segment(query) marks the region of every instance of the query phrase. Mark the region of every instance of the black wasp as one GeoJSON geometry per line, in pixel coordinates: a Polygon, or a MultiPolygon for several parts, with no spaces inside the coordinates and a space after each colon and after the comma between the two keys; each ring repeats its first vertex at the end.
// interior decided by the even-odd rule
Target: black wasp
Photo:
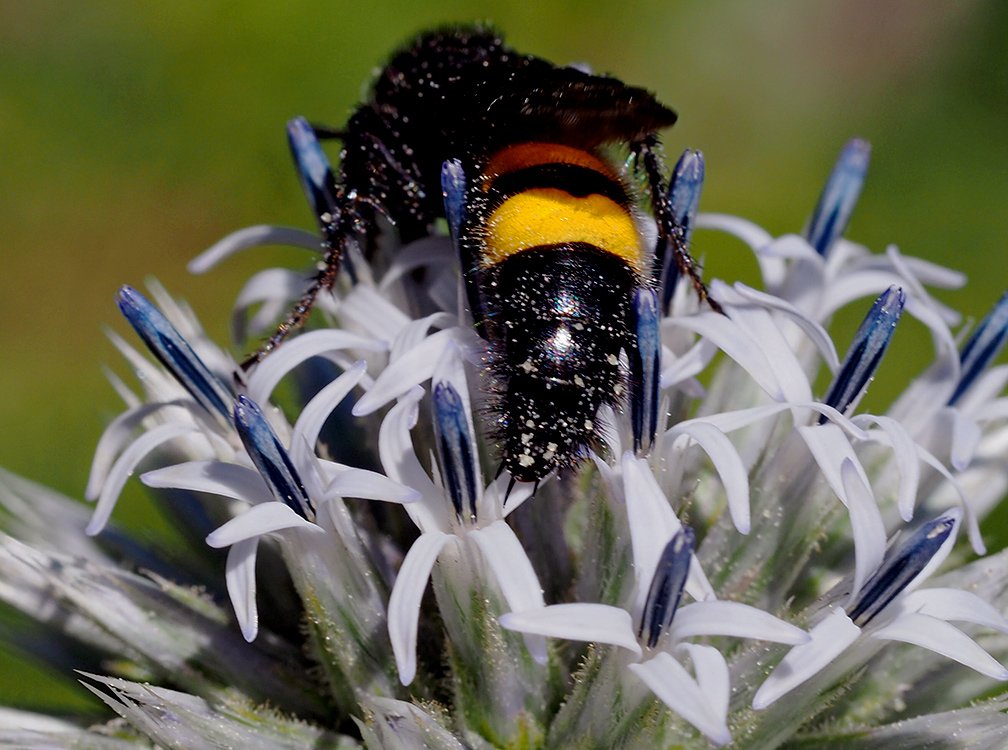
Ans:
{"type": "Polygon", "coordinates": [[[317,213],[326,251],[321,270],[278,330],[244,365],[253,365],[303,323],[320,291],[331,288],[350,244],[367,245],[378,232],[379,216],[392,222],[403,244],[428,235],[436,218],[447,217],[458,252],[472,321],[490,350],[489,370],[502,464],[518,481],[538,481],[551,471],[574,463],[597,434],[596,416],[601,404],[622,404],[621,350],[630,358],[630,402],[637,446],[649,444],[656,430],[659,344],[657,288],[667,252],[678,270],[688,275],[702,300],[708,297],[668,205],[655,132],[674,124],[677,115],[643,89],[512,51],[497,35],[480,27],[427,32],[396,54],[377,77],[369,99],[357,107],[342,130],[314,129],[299,118],[289,126],[290,143],[307,193],[317,213]],[[635,172],[642,176],[658,233],[655,248],[646,247],[635,194],[603,152],[614,144],[630,148],[635,172]],[[332,174],[316,137],[338,137],[343,143],[337,175],[332,174]]]}

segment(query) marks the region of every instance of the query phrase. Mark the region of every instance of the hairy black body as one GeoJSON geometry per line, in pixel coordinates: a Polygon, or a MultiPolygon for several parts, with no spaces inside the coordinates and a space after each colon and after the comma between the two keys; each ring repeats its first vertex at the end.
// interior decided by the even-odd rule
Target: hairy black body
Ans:
{"type": "Polygon", "coordinates": [[[404,243],[429,234],[434,219],[446,215],[441,173],[451,161],[467,178],[457,201],[464,207],[455,238],[475,329],[488,342],[502,464],[518,481],[538,481],[553,469],[574,463],[597,433],[595,416],[601,404],[621,404],[625,379],[619,367],[620,352],[635,352],[636,338],[631,309],[636,290],[652,288],[668,247],[703,299],[707,296],[670,214],[656,151],[657,131],[673,124],[677,116],[645,90],[509,50],[497,35],[479,27],[428,32],[394,55],[375,80],[371,94],[336,134],[343,142],[337,174],[301,175],[317,210],[326,248],[325,267],[273,337],[246,364],[254,364],[304,321],[319,291],[331,287],[349,243],[371,240],[378,233],[377,216],[389,218],[404,243]],[[649,185],[648,201],[658,228],[657,246],[644,248],[635,197],[601,151],[610,144],[627,145],[649,185]]]}

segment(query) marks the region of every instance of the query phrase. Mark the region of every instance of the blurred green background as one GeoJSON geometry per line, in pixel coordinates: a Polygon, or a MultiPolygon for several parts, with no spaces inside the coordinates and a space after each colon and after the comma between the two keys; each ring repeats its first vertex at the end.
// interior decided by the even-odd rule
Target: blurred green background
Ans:
{"type": "MultiPolygon", "coordinates": [[[[800,230],[839,148],[852,134],[866,137],[874,148],[869,180],[848,235],[881,252],[887,244],[969,272],[969,290],[938,295],[970,316],[980,316],[1008,284],[1004,248],[1008,227],[1008,4],[975,0],[944,3],[874,0],[689,3],[631,0],[616,2],[366,2],[69,2],[10,0],[0,3],[0,348],[0,464],[76,497],[82,493],[94,444],[107,420],[121,408],[101,371],[105,362],[124,372],[101,327],[125,331],[112,300],[117,286],[154,276],[191,302],[213,335],[225,342],[227,311],[244,278],[266,264],[266,255],[248,255],[205,277],[188,277],[185,262],[228,231],[262,221],[313,227],[289,161],[282,127],[294,113],[339,125],[389,51],[421,29],[451,21],[493,20],[517,49],[561,62],[581,61],[653,90],[680,113],[680,122],[665,138],[671,156],[688,145],[705,151],[708,172],[702,207],[752,218],[775,234],[800,230]]],[[[913,322],[900,332],[870,397],[883,406],[931,354],[928,339],[913,322]]],[[[700,232],[694,242],[714,276],[752,278],[754,262],[737,244],[700,232]]],[[[67,698],[32,670],[33,692],[0,676],[0,702],[41,707],[67,698]]],[[[861,308],[841,317],[838,347],[845,348],[861,308]]],[[[11,674],[13,658],[0,652],[0,675],[11,674]]],[[[139,494],[134,487],[116,517],[123,518],[139,494]]]]}

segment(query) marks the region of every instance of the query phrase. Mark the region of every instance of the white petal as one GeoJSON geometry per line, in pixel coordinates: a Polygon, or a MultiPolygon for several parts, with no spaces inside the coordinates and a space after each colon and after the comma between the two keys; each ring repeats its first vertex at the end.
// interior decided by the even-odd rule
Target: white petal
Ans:
{"type": "Polygon", "coordinates": [[[264,404],[268,401],[273,390],[282,378],[293,369],[313,356],[323,356],[338,361],[331,354],[347,350],[382,351],[386,348],[384,342],[336,329],[325,329],[306,332],[287,341],[272,355],[266,358],[256,366],[248,380],[247,389],[249,398],[259,404],[264,404]]]}
{"type": "Polygon", "coordinates": [[[712,293],[725,308],[728,315],[737,328],[741,339],[755,346],[771,371],[773,381],[779,384],[781,397],[774,400],[789,402],[806,402],[812,400],[811,386],[803,369],[788,341],[785,337],[778,322],[767,309],[753,304],[733,288],[724,284],[712,285],[712,293]]]}
{"type": "Polygon", "coordinates": [[[673,639],[677,641],[695,636],[728,636],[770,641],[792,645],[802,644],[809,640],[809,636],[805,631],[755,607],[731,601],[716,600],[692,603],[682,606],[675,614],[672,624],[673,639]]]}
{"type": "Polygon", "coordinates": [[[728,412],[717,413],[682,421],[678,426],[695,422],[702,422],[713,425],[723,432],[728,433],[743,429],[762,420],[775,416],[786,411],[792,411],[795,415],[795,422],[800,423],[800,416],[805,410],[824,415],[846,433],[860,440],[868,439],[867,433],[833,408],[819,402],[811,402],[800,404],[769,404],[728,412]]]}
{"type": "Polygon", "coordinates": [[[848,458],[844,458],[840,468],[841,477],[846,495],[855,552],[855,569],[852,596],[852,600],[871,574],[878,569],[884,559],[886,544],[886,535],[884,523],[871,491],[853,462],[848,458]]]}
{"type": "Polygon", "coordinates": [[[244,466],[218,461],[194,461],[174,465],[146,472],[139,478],[146,486],[154,488],[173,488],[219,495],[244,501],[254,505],[273,501],[273,496],[258,471],[244,466]]]}
{"type": "Polygon", "coordinates": [[[420,493],[416,490],[401,484],[377,472],[349,467],[341,467],[341,470],[334,474],[325,491],[327,497],[350,497],[396,503],[413,503],[420,499],[420,493]]]}
{"type": "Polygon", "coordinates": [[[695,226],[699,229],[709,229],[721,231],[733,235],[742,241],[755,251],[760,250],[772,242],[774,238],[768,232],[750,221],[732,215],[704,212],[697,215],[695,226]]]}
{"type": "Polygon", "coordinates": [[[905,287],[905,280],[892,270],[881,270],[877,269],[855,272],[847,271],[833,278],[827,286],[821,303],[820,312],[823,318],[829,318],[839,309],[856,300],[866,298],[875,298],[893,285],[905,287]]]}
{"type": "Polygon", "coordinates": [[[926,463],[937,471],[952,486],[959,498],[961,504],[959,509],[964,519],[970,544],[977,555],[986,555],[986,548],[979,527],[979,521],[961,484],[937,458],[918,445],[918,456],[926,463]]]}
{"type": "Polygon", "coordinates": [[[276,326],[276,321],[284,315],[293,301],[301,297],[308,283],[303,274],[281,268],[269,268],[258,272],[248,279],[240,291],[233,306],[232,319],[232,331],[237,341],[247,335],[259,335],[276,326]],[[250,307],[262,303],[250,318],[246,319],[246,312],[250,307]]]}
{"type": "Polygon", "coordinates": [[[401,683],[408,686],[416,675],[416,645],[420,604],[435,561],[446,543],[451,539],[450,535],[435,531],[423,534],[413,543],[402,563],[390,596],[388,608],[388,628],[401,683]]]}
{"type": "Polygon", "coordinates": [[[426,338],[430,329],[435,328],[444,329],[457,323],[454,317],[446,313],[440,312],[432,314],[420,319],[411,321],[398,332],[390,347],[390,360],[394,361],[419,344],[426,338]]]}
{"type": "Polygon", "coordinates": [[[664,348],[661,362],[665,368],[661,371],[660,388],[664,390],[688,381],[703,370],[709,363],[718,350],[714,344],[705,339],[701,339],[682,355],[669,354],[664,348]]]}
{"type": "Polygon", "coordinates": [[[393,399],[407,393],[412,387],[430,379],[438,362],[444,354],[446,348],[457,339],[457,329],[446,329],[431,335],[390,364],[379,376],[373,385],[355,405],[352,412],[355,416],[364,416],[374,412],[393,399]]]}
{"type": "Polygon", "coordinates": [[[570,603],[507,613],[500,618],[501,625],[508,629],[548,637],[619,646],[640,657],[641,649],[634,631],[630,614],[621,608],[600,604],[570,603]]]}
{"type": "Polygon", "coordinates": [[[411,318],[394,305],[389,299],[381,294],[373,286],[357,283],[345,297],[339,307],[338,313],[341,324],[351,330],[359,330],[373,337],[387,342],[391,341],[411,322],[411,318]]]}
{"type": "Polygon", "coordinates": [[[151,452],[164,443],[183,435],[196,432],[195,426],[169,423],[157,427],[144,434],[125,449],[112,467],[107,476],[92,517],[85,531],[89,535],[95,535],[103,529],[109,518],[120,493],[126,481],[141,461],[151,452]]]}
{"type": "MultiPolygon", "coordinates": [[[[628,519],[634,562],[634,571],[637,582],[637,601],[634,611],[642,610],[659,557],[671,538],[681,530],[682,526],[659,487],[646,460],[636,458],[631,451],[623,453],[622,466],[628,519]]],[[[685,588],[694,599],[703,600],[714,597],[714,593],[694,554],[685,588]]]]}
{"type": "Polygon", "coordinates": [[[1008,670],[960,630],[942,620],[922,614],[911,613],[902,615],[881,629],[871,632],[872,637],[885,640],[896,640],[920,646],[950,658],[983,674],[999,680],[1008,680],[1008,670]]]}
{"type": "Polygon", "coordinates": [[[703,312],[692,316],[665,319],[669,324],[689,330],[708,339],[715,344],[746,371],[763,390],[775,401],[785,401],[785,394],[767,357],[759,343],[754,340],[735,323],[724,315],[711,312],[703,312]]]}
{"type": "Polygon", "coordinates": [[[159,402],[155,403],[144,403],[129,409],[116,417],[105,429],[96,448],[85,493],[85,498],[92,501],[96,499],[117,456],[134,438],[134,431],[142,425],[146,418],[166,407],[180,405],[174,402],[159,402]]]}
{"type": "Polygon", "coordinates": [[[897,505],[901,518],[905,521],[910,521],[913,516],[915,501],[919,484],[920,472],[920,461],[917,454],[917,448],[905,428],[896,420],[891,417],[863,414],[853,418],[854,424],[874,423],[878,425],[888,439],[888,443],[892,448],[900,478],[897,505]]]}
{"type": "Polygon", "coordinates": [[[450,241],[446,237],[431,236],[413,242],[396,252],[382,278],[378,288],[384,292],[398,279],[416,269],[428,266],[437,266],[450,265],[455,262],[455,253],[450,241]]]}
{"type": "Polygon", "coordinates": [[[725,715],[718,712],[718,708],[679,662],[667,653],[662,652],[646,662],[628,665],[629,669],[646,684],[659,699],[716,744],[723,745],[731,741],[725,715]]]}
{"type": "Polygon", "coordinates": [[[680,424],[670,429],[667,435],[685,434],[695,441],[709,456],[719,477],[724,485],[729,509],[734,523],[740,533],[748,534],[750,526],[749,486],[746,468],[734,446],[724,433],[713,426],[699,421],[684,424],[680,424]]]}
{"type": "Polygon", "coordinates": [[[321,247],[321,241],[319,236],[299,229],[268,225],[258,225],[241,229],[228,235],[190,261],[187,268],[190,273],[197,274],[205,273],[227,257],[245,249],[257,246],[270,246],[275,245],[300,247],[319,254],[321,247]]]}
{"type": "Polygon", "coordinates": [[[934,588],[914,591],[900,598],[898,603],[901,612],[922,614],[947,621],[963,621],[985,626],[1008,634],[1008,620],[992,605],[972,592],[949,588],[934,588]]]}
{"type": "Polygon", "coordinates": [[[756,710],[765,708],[818,673],[852,644],[860,635],[861,629],[852,622],[842,609],[837,609],[809,630],[809,642],[793,647],[757,691],[752,704],[756,710]]]}
{"type": "Polygon", "coordinates": [[[419,402],[424,394],[423,388],[416,386],[392,407],[382,422],[379,433],[379,454],[384,472],[392,479],[419,492],[421,497],[420,501],[405,506],[408,514],[421,531],[446,530],[449,526],[449,501],[429,477],[417,458],[409,431],[416,424],[419,402]]]}
{"type": "MultiPolygon", "coordinates": [[[[961,272],[953,270],[924,259],[900,254],[902,273],[913,276],[920,284],[947,289],[961,288],[966,282],[967,276],[961,272]]],[[[892,265],[891,254],[887,252],[885,256],[870,254],[860,260],[860,267],[870,267],[874,266],[883,267],[892,265]]]]}
{"type": "Polygon", "coordinates": [[[705,696],[714,716],[727,717],[731,690],[730,685],[729,671],[724,657],[715,647],[687,643],[678,645],[675,652],[684,652],[688,653],[692,662],[697,684],[705,696]]]}
{"type": "Polygon", "coordinates": [[[951,439],[950,460],[952,467],[958,471],[963,471],[968,467],[980,442],[982,435],[980,427],[976,422],[958,409],[953,411],[953,426],[951,439]]]}
{"type": "Polygon", "coordinates": [[[780,298],[754,289],[740,282],[736,282],[733,288],[746,299],[756,303],[771,310],[782,313],[802,329],[819,351],[831,372],[837,372],[840,363],[835,347],[829,335],[821,325],[810,318],[790,303],[780,298]]]}
{"type": "Polygon", "coordinates": [[[848,439],[837,425],[830,423],[821,425],[801,426],[796,428],[806,444],[829,486],[845,506],[849,506],[846,489],[843,483],[840,468],[845,459],[851,461],[866,486],[868,485],[867,477],[848,439]]]}
{"type": "Polygon", "coordinates": [[[249,643],[256,638],[258,630],[258,616],[257,612],[255,567],[257,554],[258,537],[238,541],[228,551],[225,576],[227,590],[243,636],[249,643]]]}
{"type": "Polygon", "coordinates": [[[324,534],[322,528],[304,519],[284,503],[274,501],[254,506],[226,523],[207,536],[206,542],[210,547],[221,548],[234,544],[240,541],[254,538],[274,532],[292,528],[297,528],[324,534]]]}
{"type": "Polygon", "coordinates": [[[327,419],[365,374],[365,362],[359,361],[355,365],[319,391],[303,409],[294,426],[290,450],[295,466],[303,467],[306,458],[303,454],[306,448],[313,453],[321,431],[327,419]]]}
{"type": "MultiPolygon", "coordinates": [[[[470,532],[469,537],[475,541],[493,574],[510,609],[515,612],[544,606],[542,587],[528,557],[512,529],[502,519],[486,527],[470,532]]],[[[546,663],[547,656],[545,640],[535,636],[526,636],[526,645],[533,657],[540,663],[546,663]]]]}

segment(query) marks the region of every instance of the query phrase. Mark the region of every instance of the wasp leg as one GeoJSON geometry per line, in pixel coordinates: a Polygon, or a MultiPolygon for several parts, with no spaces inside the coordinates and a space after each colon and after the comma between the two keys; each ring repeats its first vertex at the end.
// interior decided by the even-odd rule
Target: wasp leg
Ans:
{"type": "Polygon", "coordinates": [[[630,364],[630,392],[631,420],[635,451],[646,450],[653,445],[657,429],[659,396],[661,349],[659,297],[655,289],[642,287],[635,291],[630,313],[630,329],[634,338],[634,345],[628,353],[630,364]]]}
{"type": "Polygon", "coordinates": [[[377,233],[375,212],[385,214],[398,228],[404,242],[424,235],[429,219],[421,205],[424,193],[420,189],[415,165],[404,166],[397,158],[397,154],[381,140],[390,130],[378,113],[363,107],[353,117],[342,135],[345,141],[341,166],[342,185],[337,184],[330,164],[311,125],[300,117],[288,123],[288,139],[304,191],[317,218],[321,234],[323,254],[319,269],[298,301],[272,335],[252,354],[242,362],[241,369],[247,370],[269,354],[306,321],[320,293],[333,287],[343,262],[353,283],[357,277],[350,265],[347,250],[359,237],[370,238],[377,233]],[[396,212],[386,210],[386,206],[396,206],[396,212]]]}
{"type": "Polygon", "coordinates": [[[675,283],[675,275],[663,273],[666,253],[671,249],[673,262],[679,273],[688,276],[699,299],[716,312],[723,313],[720,304],[710,296],[706,287],[700,276],[698,267],[688,251],[686,234],[673,216],[666,193],[665,181],[662,176],[657,151],[658,141],[656,135],[652,134],[631,144],[638,166],[643,168],[650,190],[652,203],[658,230],[652,281],[657,285],[663,285],[663,299],[671,297],[671,290],[666,290],[664,286],[675,283]]]}

